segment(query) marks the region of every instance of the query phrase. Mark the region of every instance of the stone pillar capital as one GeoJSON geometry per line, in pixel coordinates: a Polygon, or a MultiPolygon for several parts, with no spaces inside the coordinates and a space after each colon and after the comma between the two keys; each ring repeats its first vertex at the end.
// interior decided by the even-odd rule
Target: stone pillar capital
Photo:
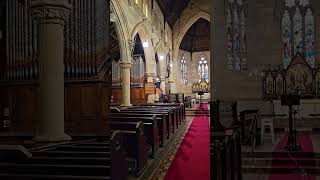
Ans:
{"type": "Polygon", "coordinates": [[[132,63],[130,62],[120,62],[120,68],[123,69],[131,69],[132,65],[132,63]]]}
{"type": "Polygon", "coordinates": [[[154,75],[154,73],[145,73],[146,75],[146,77],[153,77],[154,75]]]}
{"type": "Polygon", "coordinates": [[[67,0],[32,0],[29,9],[30,7],[32,15],[35,19],[39,20],[39,23],[44,24],[59,24],[64,25],[65,22],[70,13],[71,7],[67,0]]]}
{"type": "Polygon", "coordinates": [[[161,77],[160,80],[161,82],[165,82],[167,78],[165,77],[161,77]]]}

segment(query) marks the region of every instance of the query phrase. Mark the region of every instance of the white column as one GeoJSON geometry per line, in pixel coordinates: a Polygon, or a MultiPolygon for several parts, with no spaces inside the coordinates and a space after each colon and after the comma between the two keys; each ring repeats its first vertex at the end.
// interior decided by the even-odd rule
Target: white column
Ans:
{"type": "Polygon", "coordinates": [[[121,62],[120,65],[122,76],[122,83],[121,81],[122,91],[121,102],[121,106],[132,106],[131,102],[130,101],[130,70],[132,66],[132,63],[128,62],[121,62]]]}
{"type": "Polygon", "coordinates": [[[165,77],[161,77],[160,80],[160,89],[162,90],[163,94],[166,94],[166,78],[165,77]]]}
{"type": "Polygon", "coordinates": [[[64,58],[64,23],[70,12],[70,6],[67,2],[67,0],[33,0],[31,3],[32,14],[37,20],[39,31],[38,37],[39,41],[39,86],[38,108],[39,118],[36,127],[36,133],[34,139],[36,141],[54,142],[57,141],[66,141],[72,138],[64,133],[64,58]]]}

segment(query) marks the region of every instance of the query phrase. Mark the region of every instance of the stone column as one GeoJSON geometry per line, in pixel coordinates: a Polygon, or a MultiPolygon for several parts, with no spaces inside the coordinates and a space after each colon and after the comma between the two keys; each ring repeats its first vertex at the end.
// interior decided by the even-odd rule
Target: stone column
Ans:
{"type": "Polygon", "coordinates": [[[160,85],[161,91],[162,89],[163,94],[166,94],[166,78],[165,77],[161,77],[160,80],[161,84],[160,85]]]}
{"type": "Polygon", "coordinates": [[[146,73],[147,81],[147,83],[152,83],[153,85],[153,81],[154,73],[146,73]]]}
{"type": "MultiPolygon", "coordinates": [[[[145,85],[149,86],[154,87],[153,76],[154,78],[154,73],[146,73],[147,80],[147,84],[145,85]]],[[[155,101],[155,95],[154,93],[152,94],[148,94],[147,97],[148,95],[147,99],[147,103],[154,103],[155,101]]]]}
{"type": "Polygon", "coordinates": [[[177,67],[176,62],[177,61],[173,61],[172,63],[171,72],[169,80],[170,86],[170,90],[171,92],[169,93],[173,94],[177,93],[176,86],[177,78],[176,76],[177,72],[176,65],[177,67]]]}
{"type": "Polygon", "coordinates": [[[128,62],[121,62],[120,65],[122,76],[122,81],[121,83],[122,89],[121,106],[132,106],[131,102],[130,101],[130,90],[131,92],[130,83],[130,70],[132,66],[132,63],[128,62]]]}
{"type": "Polygon", "coordinates": [[[33,0],[30,7],[32,12],[32,16],[37,19],[39,31],[38,37],[39,41],[39,83],[38,110],[39,117],[36,126],[36,131],[34,139],[36,141],[54,142],[71,140],[71,137],[64,133],[64,23],[70,12],[71,7],[67,2],[67,0],[33,0]]]}
{"type": "Polygon", "coordinates": [[[210,42],[210,59],[211,57],[210,66],[210,96],[211,100],[217,99],[227,90],[226,85],[228,83],[232,85],[231,81],[227,80],[228,74],[223,73],[229,70],[226,69],[226,47],[225,49],[226,41],[226,33],[225,12],[224,1],[218,0],[212,0],[211,12],[210,29],[211,29],[210,42]]]}

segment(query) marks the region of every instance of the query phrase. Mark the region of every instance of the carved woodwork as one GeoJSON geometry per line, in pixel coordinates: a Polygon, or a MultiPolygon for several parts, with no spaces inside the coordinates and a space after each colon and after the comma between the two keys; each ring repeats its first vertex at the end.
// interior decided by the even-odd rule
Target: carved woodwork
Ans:
{"type": "MultiPolygon", "coordinates": [[[[69,17],[65,23],[65,49],[64,53],[65,75],[65,131],[71,135],[76,134],[103,134],[105,135],[109,133],[109,109],[111,93],[111,82],[112,84],[111,69],[112,65],[109,56],[109,11],[110,1],[100,0],[91,1],[83,0],[70,0],[71,9],[69,17]]],[[[0,81],[1,105],[7,104],[12,112],[12,126],[10,130],[14,132],[23,132],[33,134],[38,115],[37,107],[38,85],[38,58],[39,50],[37,41],[40,36],[38,31],[36,22],[31,16],[31,12],[28,8],[32,0],[26,0],[24,4],[18,3],[18,0],[11,0],[7,2],[8,31],[5,37],[8,37],[6,51],[5,64],[1,65],[5,72],[0,81]]],[[[59,15],[59,16],[64,14],[55,14],[45,11],[44,15],[47,17],[59,15]]]]}
{"type": "Polygon", "coordinates": [[[319,98],[320,92],[320,67],[315,68],[311,68],[302,55],[298,54],[292,61],[286,69],[278,67],[275,70],[270,67],[263,71],[264,76],[263,79],[263,94],[264,98],[279,99],[281,95],[286,94],[298,94],[302,96],[302,98],[319,98]]]}

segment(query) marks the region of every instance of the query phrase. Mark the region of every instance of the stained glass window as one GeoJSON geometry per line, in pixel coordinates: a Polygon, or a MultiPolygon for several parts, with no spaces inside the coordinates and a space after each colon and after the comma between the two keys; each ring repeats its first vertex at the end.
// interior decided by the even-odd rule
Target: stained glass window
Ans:
{"type": "Polygon", "coordinates": [[[282,35],[283,57],[283,63],[285,68],[287,68],[293,58],[299,53],[306,56],[306,60],[311,67],[315,67],[315,52],[314,41],[315,43],[314,36],[314,18],[311,6],[309,0],[285,0],[284,9],[282,13],[282,22],[281,26],[282,30],[282,35]]]}
{"type": "Polygon", "coordinates": [[[226,0],[226,17],[227,25],[226,23],[227,31],[227,64],[229,70],[238,71],[247,71],[247,24],[246,19],[247,9],[243,0],[226,0]]]}
{"type": "Polygon", "coordinates": [[[203,79],[208,82],[209,78],[208,65],[208,61],[203,57],[201,57],[200,61],[199,59],[198,68],[198,74],[200,78],[199,81],[203,80],[203,79]]]}
{"type": "Polygon", "coordinates": [[[180,68],[181,84],[187,84],[188,81],[187,76],[187,66],[186,61],[184,56],[181,57],[180,68]]]}

